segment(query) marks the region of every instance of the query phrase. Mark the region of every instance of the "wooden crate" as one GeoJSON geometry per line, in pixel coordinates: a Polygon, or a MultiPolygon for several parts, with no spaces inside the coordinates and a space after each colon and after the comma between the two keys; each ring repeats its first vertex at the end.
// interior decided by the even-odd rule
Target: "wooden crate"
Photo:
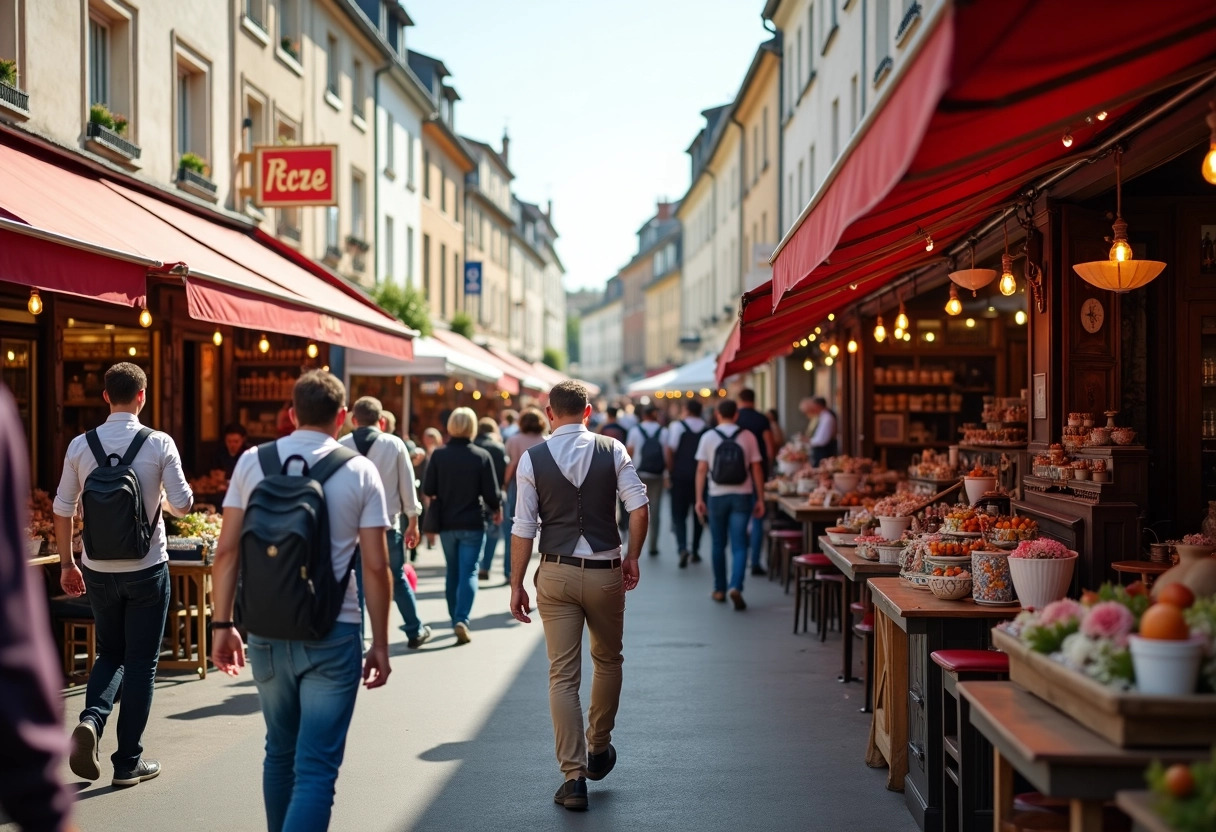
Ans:
{"type": "Polygon", "coordinates": [[[1117,692],[1032,650],[998,626],[992,630],[992,645],[1009,655],[1011,680],[1063,712],[1085,727],[1119,747],[1188,747],[1216,744],[1216,695],[1208,694],[1179,697],[1156,696],[1117,692]]]}

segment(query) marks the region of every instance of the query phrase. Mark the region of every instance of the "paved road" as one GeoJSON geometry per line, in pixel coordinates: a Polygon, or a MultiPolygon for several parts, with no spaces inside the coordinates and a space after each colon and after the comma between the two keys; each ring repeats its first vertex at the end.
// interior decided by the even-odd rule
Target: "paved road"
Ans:
{"type": "MultiPolygon", "coordinates": [[[[869,718],[859,714],[859,685],[838,685],[839,635],[821,645],[816,637],[791,635],[792,600],[766,579],[748,578],[745,613],[710,601],[709,561],[678,571],[670,535],[665,535],[660,558],[644,557],[641,584],[627,599],[625,685],[614,742],[621,757],[608,779],[591,785],[591,812],[570,814],[551,802],[559,783],[547,703],[547,667],[540,624],[520,625],[505,612],[509,595],[499,576],[480,590],[474,610],[472,644],[456,647],[450,628],[436,626],[437,638],[419,651],[407,651],[401,631],[393,634],[393,674],[386,688],[360,694],[337,789],[332,829],[374,832],[548,829],[610,830],[822,830],[826,832],[913,832],[916,828],[899,795],[885,790],[885,771],[870,770],[862,763],[869,718]]],[[[145,741],[146,753],[165,766],[160,778],[126,790],[81,782],[76,816],[82,830],[264,830],[260,791],[263,724],[249,673],[234,680],[213,673],[201,682],[189,673],[160,680],[145,741]]],[[[439,548],[420,555],[420,607],[425,621],[445,621],[439,548]]],[[[70,720],[82,706],[80,693],[66,698],[70,720]]],[[[114,742],[108,733],[102,745],[103,772],[114,742]]],[[[589,694],[590,672],[584,672],[584,704],[589,694]]]]}

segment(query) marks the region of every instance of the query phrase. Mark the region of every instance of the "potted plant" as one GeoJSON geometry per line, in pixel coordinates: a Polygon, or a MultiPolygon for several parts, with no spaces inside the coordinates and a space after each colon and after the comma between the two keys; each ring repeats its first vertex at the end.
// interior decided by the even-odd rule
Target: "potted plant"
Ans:
{"type": "Polygon", "coordinates": [[[202,176],[207,176],[208,168],[206,161],[194,153],[187,152],[181,155],[179,159],[179,170],[191,171],[202,176]]]}
{"type": "Polygon", "coordinates": [[[17,69],[15,60],[7,59],[0,59],[0,83],[1,83],[13,88],[17,88],[17,69]]]}
{"type": "Polygon", "coordinates": [[[300,58],[299,47],[296,41],[289,37],[283,37],[280,42],[280,47],[285,53],[298,62],[300,58]]]}
{"type": "Polygon", "coordinates": [[[1048,537],[1021,542],[1009,555],[1009,570],[1017,596],[1024,608],[1042,609],[1052,602],[1066,597],[1079,553],[1048,537]]]}

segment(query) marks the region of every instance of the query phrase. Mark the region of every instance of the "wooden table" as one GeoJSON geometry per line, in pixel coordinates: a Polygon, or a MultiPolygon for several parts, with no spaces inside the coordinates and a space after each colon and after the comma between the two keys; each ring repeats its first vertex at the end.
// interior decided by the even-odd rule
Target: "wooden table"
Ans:
{"type": "Polygon", "coordinates": [[[212,602],[212,564],[196,561],[168,560],[171,595],[168,616],[169,639],[172,656],[159,662],[159,668],[169,670],[194,669],[200,678],[205,678],[209,661],[208,628],[212,602]]]}
{"type": "Polygon", "coordinates": [[[976,604],[972,599],[945,602],[926,590],[915,589],[899,578],[874,578],[868,581],[875,609],[874,712],[866,763],[878,767],[884,760],[889,767],[888,789],[904,788],[906,805],[923,830],[938,832],[942,829],[943,756],[942,739],[942,685],[940,668],[929,657],[940,649],[983,649],[989,646],[991,627],[1020,613],[1019,605],[996,607],[976,604]]]}
{"type": "Polygon", "coordinates": [[[56,552],[55,554],[43,555],[36,557],[27,559],[27,565],[31,567],[38,567],[56,564],[60,563],[60,556],[56,552]]]}
{"type": "Polygon", "coordinates": [[[1115,746],[1012,682],[966,682],[958,684],[959,693],[971,703],[971,722],[992,744],[995,751],[994,828],[1012,816],[1014,769],[1045,795],[1070,800],[1070,832],[1102,832],[1102,803],[1114,798],[1117,791],[1143,787],[1145,769],[1156,758],[1167,764],[1210,759],[1210,748],[1146,748],[1124,749],[1115,746]]]}
{"type": "Polygon", "coordinates": [[[1133,832],[1174,832],[1157,812],[1154,807],[1158,798],[1155,794],[1147,790],[1124,790],[1117,792],[1115,799],[1117,807],[1130,817],[1133,822],[1133,832]]]}
{"type": "Polygon", "coordinates": [[[813,547],[817,537],[815,526],[833,524],[848,511],[850,507],[838,506],[818,506],[807,504],[805,495],[777,497],[777,507],[787,516],[804,525],[803,553],[819,551],[813,547]]]}
{"type": "MultiPolygon", "coordinates": [[[[866,582],[870,577],[897,576],[900,568],[898,564],[886,564],[859,557],[855,546],[835,546],[827,536],[819,537],[819,544],[823,552],[841,572],[850,583],[857,585],[859,598],[869,607],[869,597],[866,591],[866,582]]],[[[849,607],[851,594],[846,584],[846,591],[841,605],[842,659],[842,674],[837,678],[839,682],[861,681],[852,676],[853,660],[853,639],[850,632],[851,614],[849,607]]],[[[870,713],[872,699],[872,690],[867,688],[862,712],[870,713]]],[[[871,657],[867,657],[867,661],[873,661],[871,657]]]]}
{"type": "Polygon", "coordinates": [[[1138,574],[1147,587],[1151,585],[1156,577],[1171,568],[1174,564],[1145,560],[1126,560],[1113,562],[1110,567],[1118,574],[1121,582],[1122,575],[1127,573],[1138,574]]]}

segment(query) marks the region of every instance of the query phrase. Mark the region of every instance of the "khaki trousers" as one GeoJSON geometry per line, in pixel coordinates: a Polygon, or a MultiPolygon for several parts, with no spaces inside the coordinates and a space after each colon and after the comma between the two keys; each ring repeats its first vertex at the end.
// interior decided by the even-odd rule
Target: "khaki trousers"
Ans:
{"type": "Polygon", "coordinates": [[[550,705],[555,734],[556,758],[566,781],[585,776],[588,748],[597,753],[607,748],[615,723],[622,683],[622,646],[625,598],[621,568],[592,569],[542,560],[536,574],[537,604],[542,619],[550,665],[550,705]],[[580,699],[582,644],[584,621],[589,631],[594,672],[585,740],[580,699]]]}

